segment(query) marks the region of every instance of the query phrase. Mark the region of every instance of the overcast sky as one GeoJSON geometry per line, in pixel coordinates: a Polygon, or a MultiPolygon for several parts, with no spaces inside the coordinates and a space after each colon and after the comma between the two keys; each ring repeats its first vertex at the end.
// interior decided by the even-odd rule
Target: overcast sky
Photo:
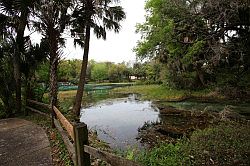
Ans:
{"type": "MultiPolygon", "coordinates": [[[[98,39],[93,35],[91,36],[90,45],[89,59],[93,59],[96,61],[109,61],[118,63],[124,61],[128,62],[129,61],[135,61],[135,54],[132,50],[136,45],[136,41],[140,39],[140,35],[135,33],[135,27],[136,23],[140,23],[144,22],[144,14],[145,16],[144,7],[144,0],[121,0],[121,5],[124,9],[126,14],[126,19],[122,23],[122,29],[118,34],[113,32],[107,32],[107,40],[103,41],[102,39],[98,39]]],[[[64,50],[64,58],[69,59],[82,59],[83,54],[83,50],[79,48],[74,48],[73,44],[73,40],[68,38],[67,41],[66,47],[64,50]]]]}

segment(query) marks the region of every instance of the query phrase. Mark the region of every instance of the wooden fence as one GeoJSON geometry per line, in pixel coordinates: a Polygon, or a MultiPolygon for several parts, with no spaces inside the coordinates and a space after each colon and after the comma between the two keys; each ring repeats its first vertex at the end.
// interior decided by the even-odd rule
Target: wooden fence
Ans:
{"type": "MultiPolygon", "coordinates": [[[[98,158],[108,163],[113,166],[140,166],[140,165],[134,162],[104,151],[99,150],[88,145],[88,132],[87,125],[84,123],[72,123],[66,119],[60,111],[59,109],[54,106],[53,105],[53,110],[50,105],[42,103],[32,100],[27,100],[29,104],[36,105],[41,107],[45,109],[53,111],[52,116],[52,126],[55,126],[60,133],[68,151],[74,163],[74,165],[79,166],[90,166],[90,155],[96,158],[98,158]],[[53,115],[55,114],[56,115],[55,120],[53,116],[53,115]]],[[[26,108],[33,112],[38,113],[45,116],[50,117],[50,115],[40,111],[36,109],[31,106],[26,106],[26,108]]]]}

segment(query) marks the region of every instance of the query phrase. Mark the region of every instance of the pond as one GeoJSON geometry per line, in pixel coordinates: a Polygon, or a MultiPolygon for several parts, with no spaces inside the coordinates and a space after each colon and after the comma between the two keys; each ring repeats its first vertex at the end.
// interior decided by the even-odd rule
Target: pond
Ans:
{"type": "MultiPolygon", "coordinates": [[[[138,129],[142,127],[147,124],[158,122],[172,126],[184,126],[190,123],[188,118],[176,116],[167,116],[163,114],[160,114],[158,110],[155,106],[151,101],[142,101],[138,100],[139,97],[135,94],[125,95],[121,95],[117,96],[107,91],[104,93],[89,93],[88,95],[92,102],[92,104],[86,104],[84,108],[82,108],[81,113],[81,118],[80,120],[88,125],[89,129],[96,131],[100,139],[109,144],[111,148],[124,150],[130,147],[134,147],[143,148],[143,146],[138,139],[138,129]],[[97,96],[104,95],[102,99],[106,99],[101,101],[93,102],[97,96]],[[111,97],[111,99],[107,99],[107,98],[111,97]]],[[[166,102],[160,103],[166,106],[171,106],[181,110],[191,110],[195,111],[198,110],[200,111],[206,109],[209,111],[213,111],[217,112],[222,111],[225,106],[229,105],[234,110],[240,113],[245,115],[249,114],[249,104],[225,103],[209,103],[194,101],[185,101],[183,102],[166,102]]]]}
{"type": "MultiPolygon", "coordinates": [[[[111,89],[122,86],[129,86],[133,84],[90,84],[85,87],[86,92],[83,97],[81,115],[81,121],[86,123],[89,128],[97,132],[98,138],[110,144],[111,148],[124,150],[130,147],[137,147],[142,148],[143,146],[137,138],[141,138],[138,130],[143,129],[151,123],[155,124],[156,122],[168,126],[184,128],[190,125],[190,118],[181,116],[161,114],[158,109],[172,107],[181,110],[203,111],[204,110],[218,112],[223,110],[225,106],[230,105],[230,109],[232,109],[243,115],[246,115],[249,120],[250,118],[250,103],[245,103],[215,102],[211,103],[205,102],[188,100],[180,102],[162,102],[140,101],[138,95],[130,94],[112,93],[111,89]]],[[[72,100],[75,95],[74,91],[65,91],[60,94],[60,104],[68,110],[72,105],[72,100]]],[[[71,86],[65,89],[73,88],[71,86]]]]}
{"type": "Polygon", "coordinates": [[[87,108],[83,108],[81,111],[81,121],[87,124],[90,129],[97,131],[99,138],[104,141],[108,143],[112,148],[117,149],[125,149],[129,147],[141,147],[140,143],[136,138],[138,135],[138,128],[142,127],[145,122],[154,122],[158,121],[159,116],[159,112],[154,107],[150,101],[139,101],[137,95],[133,94],[125,98],[121,98],[106,100],[98,103],[94,106],[87,108]]]}

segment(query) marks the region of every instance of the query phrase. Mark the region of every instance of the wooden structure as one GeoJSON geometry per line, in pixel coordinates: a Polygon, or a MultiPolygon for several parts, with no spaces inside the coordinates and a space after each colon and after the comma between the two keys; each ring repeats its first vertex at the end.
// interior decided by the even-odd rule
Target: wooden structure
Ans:
{"type": "MultiPolygon", "coordinates": [[[[133,161],[129,160],[128,160],[110,153],[94,148],[88,145],[88,132],[87,125],[83,123],[72,123],[66,119],[60,111],[59,109],[54,106],[53,105],[53,109],[51,108],[49,104],[46,104],[42,103],[32,100],[28,100],[27,99],[28,103],[39,106],[45,109],[54,111],[55,112],[51,113],[56,115],[56,119],[51,120],[55,123],[51,125],[54,125],[60,133],[68,151],[74,163],[74,165],[79,166],[90,166],[90,155],[96,158],[98,158],[104,161],[105,161],[113,166],[141,166],[133,161]]],[[[26,106],[26,108],[33,112],[38,113],[44,116],[50,117],[50,115],[40,111],[30,106],[26,106]]]]}

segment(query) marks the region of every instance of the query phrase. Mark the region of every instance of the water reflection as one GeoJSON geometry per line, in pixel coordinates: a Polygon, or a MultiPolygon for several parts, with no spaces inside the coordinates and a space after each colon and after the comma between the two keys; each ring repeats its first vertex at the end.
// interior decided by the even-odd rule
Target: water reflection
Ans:
{"type": "MultiPolygon", "coordinates": [[[[158,109],[149,101],[142,101],[138,100],[138,96],[134,94],[125,97],[122,95],[123,98],[116,98],[120,96],[113,95],[107,92],[108,93],[89,93],[85,101],[88,103],[81,111],[81,121],[87,124],[90,129],[96,130],[100,139],[110,144],[112,148],[125,150],[129,146],[142,146],[139,141],[135,140],[138,136],[138,129],[142,129],[151,124],[160,123],[167,129],[178,128],[182,131],[189,131],[192,126],[201,125],[200,123],[204,121],[204,117],[194,117],[191,121],[190,116],[184,116],[180,114],[160,114],[158,109]],[[112,97],[114,98],[100,102],[100,100],[112,97]],[[90,102],[93,105],[89,105],[90,102]]],[[[228,103],[223,104],[219,103],[210,103],[198,102],[186,101],[184,102],[167,102],[157,103],[157,106],[164,108],[164,109],[169,108],[181,110],[201,111],[206,110],[210,112],[218,112],[223,110],[223,109],[228,103]]],[[[235,106],[235,111],[242,113],[249,114],[249,105],[244,104],[235,106]]]]}
{"type": "Polygon", "coordinates": [[[129,146],[141,146],[139,142],[135,139],[138,135],[138,128],[142,127],[145,122],[154,122],[158,121],[158,116],[159,112],[154,109],[150,101],[139,101],[137,95],[129,95],[129,97],[125,98],[116,99],[112,99],[100,102],[94,106],[87,108],[82,109],[81,114],[81,121],[86,123],[90,129],[93,129],[97,131],[99,138],[108,143],[109,143],[112,148],[125,149],[129,146]]]}

